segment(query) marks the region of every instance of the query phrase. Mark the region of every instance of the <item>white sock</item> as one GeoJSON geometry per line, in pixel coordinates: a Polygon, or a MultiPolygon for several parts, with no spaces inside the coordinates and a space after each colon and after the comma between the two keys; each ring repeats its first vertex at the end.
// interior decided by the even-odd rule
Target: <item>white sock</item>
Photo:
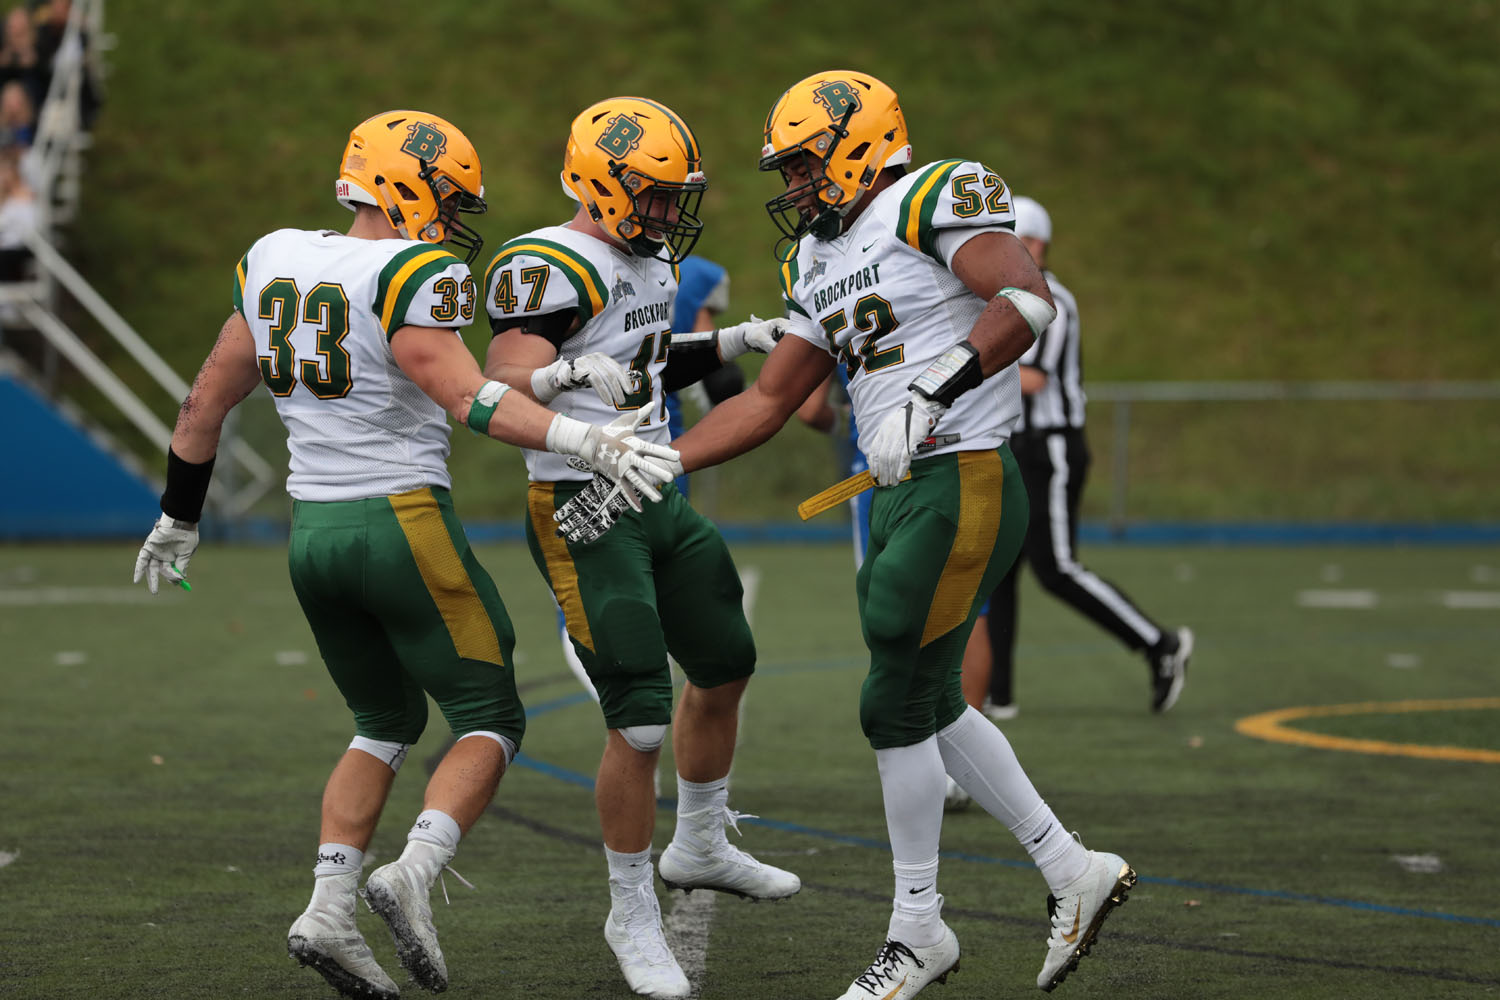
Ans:
{"type": "Polygon", "coordinates": [[[462,836],[460,827],[452,817],[442,811],[434,809],[426,809],[420,814],[408,834],[408,839],[432,844],[451,853],[456,851],[462,836]]]}
{"type": "Polygon", "coordinates": [[[985,810],[1008,827],[1026,847],[1054,892],[1078,877],[1087,868],[1087,853],[1062,827],[1030,782],[1005,735],[971,706],[956,721],[936,735],[946,772],[985,810]],[[1049,821],[1054,829],[1045,829],[1049,821]],[[1041,835],[1039,843],[1031,840],[1041,835]]]}
{"type": "Polygon", "coordinates": [[[915,745],[876,750],[896,881],[896,897],[891,924],[892,936],[913,947],[929,947],[941,940],[940,899],[936,892],[936,872],[946,783],[936,737],[930,737],[915,745]]]}
{"type": "Polygon", "coordinates": [[[929,947],[938,943],[942,936],[940,914],[943,897],[935,891],[940,859],[935,855],[929,860],[919,864],[892,863],[895,874],[895,893],[892,916],[888,928],[888,938],[900,941],[914,947],[929,947]]]}
{"type": "Polygon", "coordinates": [[[1056,894],[1086,871],[1088,864],[1087,852],[1055,816],[1050,808],[1043,801],[1030,816],[1011,828],[1012,832],[1037,864],[1053,893],[1056,894]]]}
{"type": "Polygon", "coordinates": [[[322,877],[355,873],[361,870],[364,852],[348,845],[330,842],[319,845],[314,871],[315,877],[322,877]]]}
{"type": "Polygon", "coordinates": [[[725,838],[723,816],[727,803],[727,777],[704,783],[689,782],[678,775],[677,780],[678,796],[676,825],[673,839],[695,848],[704,849],[725,838]]]}
{"type": "Polygon", "coordinates": [[[652,883],[654,870],[651,860],[651,852],[649,847],[642,851],[629,853],[615,852],[606,846],[604,852],[606,856],[612,895],[617,887],[622,890],[631,890],[644,885],[649,887],[652,883]]]}

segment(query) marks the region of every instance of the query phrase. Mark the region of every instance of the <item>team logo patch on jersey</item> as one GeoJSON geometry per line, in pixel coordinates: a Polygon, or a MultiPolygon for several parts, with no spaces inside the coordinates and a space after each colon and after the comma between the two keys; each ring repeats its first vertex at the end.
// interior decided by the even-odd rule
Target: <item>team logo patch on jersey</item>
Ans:
{"type": "Polygon", "coordinates": [[[617,300],[627,297],[632,297],[636,294],[633,285],[621,276],[617,276],[616,281],[611,290],[611,298],[617,300]]]}
{"type": "Polygon", "coordinates": [[[804,286],[809,285],[815,280],[826,272],[827,266],[824,260],[819,259],[815,261],[812,267],[804,274],[802,282],[804,286]]]}
{"type": "Polygon", "coordinates": [[[445,134],[431,125],[418,121],[407,126],[408,138],[402,145],[401,150],[421,160],[432,162],[446,150],[447,138],[445,134]]]}
{"type": "Polygon", "coordinates": [[[820,83],[814,91],[814,99],[816,103],[826,108],[832,121],[841,121],[851,105],[856,112],[862,106],[857,89],[851,84],[842,80],[833,80],[820,83]]]}
{"type": "Polygon", "coordinates": [[[596,146],[615,158],[622,159],[629,153],[638,148],[645,131],[636,117],[622,112],[608,121],[604,132],[596,141],[596,146]]]}

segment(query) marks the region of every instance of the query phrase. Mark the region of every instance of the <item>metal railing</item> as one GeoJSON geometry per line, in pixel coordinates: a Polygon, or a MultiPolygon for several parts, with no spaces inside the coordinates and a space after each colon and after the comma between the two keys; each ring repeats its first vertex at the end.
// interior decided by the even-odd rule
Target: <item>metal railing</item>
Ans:
{"type": "MultiPolygon", "coordinates": [[[[58,355],[70,362],[151,444],[165,453],[173,432],[68,325],[58,307],[58,289],[65,290],[171,398],[181,401],[190,388],[59,252],[52,238],[59,223],[69,222],[77,205],[83,170],[83,153],[91,143],[81,113],[87,75],[103,76],[99,53],[113,44],[103,29],[104,0],[76,0],[56,55],[48,94],[38,113],[37,133],[30,152],[37,189],[37,230],[25,239],[35,263],[35,276],[28,280],[0,285],[0,306],[25,320],[42,337],[49,351],[43,362],[49,376],[58,355]]],[[[277,472],[240,437],[227,430],[220,447],[247,476],[245,482],[232,475],[212,483],[210,496],[230,517],[244,513],[271,488],[277,472]]],[[[50,392],[54,379],[43,377],[50,392]]]]}
{"type": "Polygon", "coordinates": [[[1140,403],[1302,402],[1307,401],[1358,402],[1395,401],[1469,401],[1500,400],[1500,380],[1442,381],[1265,381],[1106,382],[1093,383],[1085,386],[1089,404],[1112,404],[1113,427],[1111,450],[1112,489],[1107,520],[1112,533],[1120,534],[1126,525],[1129,482],[1129,447],[1132,407],[1140,403]]]}
{"type": "MultiPolygon", "coordinates": [[[[0,301],[13,307],[158,449],[165,455],[173,433],[46,303],[40,283],[0,284],[0,301]]],[[[38,269],[64,288],[172,399],[185,399],[190,387],[44,238],[33,233],[26,241],[36,260],[38,269]]],[[[220,446],[248,476],[248,480],[230,490],[220,479],[211,484],[211,496],[230,517],[245,512],[270,489],[276,478],[276,470],[239,436],[226,434],[220,446]]]]}

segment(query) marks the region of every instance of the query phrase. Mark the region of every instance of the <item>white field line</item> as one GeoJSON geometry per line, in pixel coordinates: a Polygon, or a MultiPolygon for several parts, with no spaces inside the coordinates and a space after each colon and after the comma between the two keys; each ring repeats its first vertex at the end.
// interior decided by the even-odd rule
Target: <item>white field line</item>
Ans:
{"type": "Polygon", "coordinates": [[[698,890],[692,893],[674,891],[675,898],[671,911],[664,919],[665,936],[669,947],[693,986],[693,997],[702,995],[702,977],[705,971],[710,929],[713,919],[718,893],[710,890],[698,890]]]}
{"type": "Polygon", "coordinates": [[[152,595],[145,586],[128,587],[50,587],[15,589],[0,589],[0,606],[27,607],[51,605],[95,604],[141,604],[161,600],[164,595],[152,595]]]}
{"type": "Polygon", "coordinates": [[[20,855],[19,849],[15,851],[6,851],[0,850],[0,867],[4,867],[15,861],[20,855]]]}
{"type": "Polygon", "coordinates": [[[1297,606],[1311,608],[1368,610],[1377,607],[1379,600],[1378,594],[1372,590],[1356,590],[1317,589],[1313,590],[1301,590],[1296,593],[1297,606]]]}
{"type": "Polygon", "coordinates": [[[753,612],[761,579],[761,573],[756,566],[747,566],[740,572],[740,576],[743,589],[742,605],[747,622],[753,623],[753,612]]]}
{"type": "MultiPolygon", "coordinates": [[[[702,995],[702,979],[706,966],[709,938],[718,892],[700,890],[694,893],[673,893],[674,899],[670,913],[664,917],[664,932],[670,949],[692,984],[694,998],[702,995]]],[[[746,566],[740,572],[743,594],[742,605],[747,622],[751,622],[761,577],[758,567],[746,566]]],[[[744,713],[744,698],[740,702],[741,720],[744,713]]]]}
{"type": "Polygon", "coordinates": [[[1500,591],[1444,591],[1439,594],[1439,602],[1446,608],[1460,610],[1493,610],[1500,609],[1500,591]]]}

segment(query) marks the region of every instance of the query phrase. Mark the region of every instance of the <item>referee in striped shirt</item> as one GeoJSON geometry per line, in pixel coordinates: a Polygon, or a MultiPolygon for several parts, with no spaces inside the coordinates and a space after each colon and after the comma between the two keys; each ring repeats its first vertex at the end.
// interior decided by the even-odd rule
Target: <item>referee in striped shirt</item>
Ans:
{"type": "Polygon", "coordinates": [[[1010,442],[1028,492],[1030,518],[1024,551],[992,596],[988,615],[993,658],[988,714],[997,719],[1014,717],[1013,657],[1017,604],[1017,579],[1023,562],[1029,562],[1041,586],[1116,637],[1130,649],[1144,654],[1149,667],[1152,710],[1159,713],[1172,708],[1181,692],[1193,646],[1193,633],[1185,627],[1170,631],[1161,628],[1118,588],[1083,566],[1076,554],[1079,505],[1090,461],[1084,430],[1084,397],[1078,314],[1074,297],[1046,266],[1052,220],[1037,201],[1023,196],[1015,198],[1016,233],[1041,268],[1058,311],[1055,318],[1020,361],[1024,414],[1010,442]]]}

